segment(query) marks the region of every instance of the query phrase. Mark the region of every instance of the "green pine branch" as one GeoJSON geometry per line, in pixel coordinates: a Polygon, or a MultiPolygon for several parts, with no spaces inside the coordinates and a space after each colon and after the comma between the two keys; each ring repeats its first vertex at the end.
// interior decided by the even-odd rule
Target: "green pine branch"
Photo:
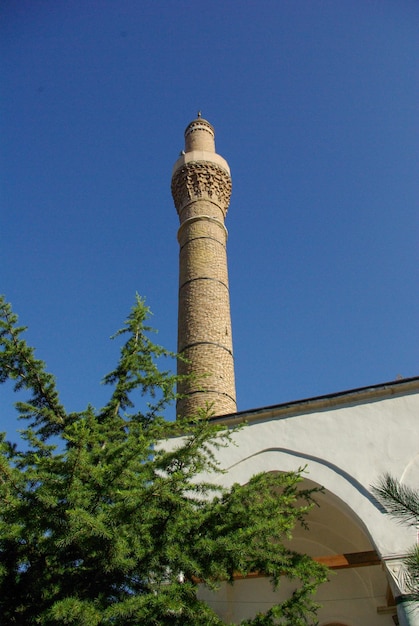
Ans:
{"type": "MultiPolygon", "coordinates": [[[[394,518],[400,523],[405,525],[418,527],[419,523],[419,491],[402,484],[397,480],[388,474],[385,474],[377,485],[372,487],[374,493],[379,500],[385,506],[388,514],[394,518]]],[[[403,560],[406,570],[406,583],[415,601],[419,601],[419,546],[414,546],[409,552],[403,560]]]]}
{"type": "Polygon", "coordinates": [[[302,471],[256,475],[245,485],[234,485],[229,489],[218,486],[217,478],[222,472],[217,460],[217,449],[232,444],[235,433],[211,422],[211,409],[203,410],[192,420],[165,421],[164,409],[176,399],[177,377],[167,370],[160,371],[161,360],[175,356],[152,342],[147,321],[150,313],[139,296],[118,336],[124,339],[117,365],[103,380],[110,388],[109,402],[96,411],[93,403],[79,413],[67,413],[60,403],[54,379],[23,338],[23,330],[10,306],[2,298],[0,308],[0,382],[13,381],[16,391],[29,393],[29,399],[17,403],[18,413],[27,425],[22,431],[22,442],[8,442],[4,436],[0,438],[0,611],[2,624],[26,626],[37,624],[94,624],[118,626],[141,623],[168,626],[222,626],[223,622],[210,606],[196,597],[199,583],[214,588],[234,581],[236,575],[259,571],[269,576],[275,588],[285,576],[295,581],[296,590],[293,595],[245,624],[316,624],[315,590],[326,578],[326,570],[307,556],[293,552],[287,546],[296,524],[306,525],[306,515],[315,502],[316,490],[301,489],[302,471]],[[168,438],[177,445],[164,447],[168,438]]]}
{"type": "Polygon", "coordinates": [[[381,480],[377,486],[373,487],[373,490],[378,499],[382,502],[391,516],[396,518],[401,523],[415,526],[419,524],[419,492],[407,486],[402,484],[387,473],[381,480]]]}

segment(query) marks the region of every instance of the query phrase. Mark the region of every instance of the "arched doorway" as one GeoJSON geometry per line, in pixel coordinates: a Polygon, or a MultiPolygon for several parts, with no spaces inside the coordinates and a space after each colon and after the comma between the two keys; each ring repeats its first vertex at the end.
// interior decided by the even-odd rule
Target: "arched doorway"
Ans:
{"type": "MultiPolygon", "coordinates": [[[[329,566],[331,570],[330,581],[320,587],[316,599],[322,607],[318,613],[320,624],[327,626],[394,626],[393,616],[396,612],[389,589],[388,581],[368,532],[354,511],[331,491],[325,490],[316,497],[319,506],[312,509],[308,516],[309,531],[299,528],[295,529],[291,545],[297,551],[306,553],[329,566]]],[[[303,483],[303,487],[320,486],[306,478],[303,483]]]]}
{"type": "MultiPolygon", "coordinates": [[[[318,615],[320,624],[327,626],[394,626],[392,603],[388,593],[388,582],[373,544],[363,524],[349,506],[331,492],[326,490],[316,496],[319,505],[311,510],[308,516],[309,530],[299,527],[295,529],[290,545],[295,550],[307,554],[331,567],[330,581],[320,587],[315,599],[321,606],[318,615]]],[[[262,577],[250,579],[237,580],[233,586],[225,585],[216,595],[204,590],[200,595],[206,599],[227,622],[238,623],[243,619],[247,619],[268,608],[283,597],[288,597],[293,590],[293,584],[284,580],[277,591],[273,592],[268,579],[262,577]]],[[[306,478],[302,484],[302,488],[321,486],[306,478]]]]}

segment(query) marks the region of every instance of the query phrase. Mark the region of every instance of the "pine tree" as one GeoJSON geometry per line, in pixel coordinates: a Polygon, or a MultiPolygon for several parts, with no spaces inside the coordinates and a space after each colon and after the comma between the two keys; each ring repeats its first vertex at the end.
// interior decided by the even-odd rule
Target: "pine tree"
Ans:
{"type": "MultiPolygon", "coordinates": [[[[396,519],[401,523],[419,528],[419,491],[402,484],[387,473],[377,486],[373,487],[374,493],[387,509],[387,513],[396,519]]],[[[406,569],[406,583],[412,595],[412,600],[419,601],[419,546],[415,544],[405,558],[404,562],[406,569]]]]}
{"type": "Polygon", "coordinates": [[[109,402],[98,411],[90,405],[82,412],[67,412],[60,402],[55,380],[22,337],[25,328],[18,326],[18,319],[4,299],[0,299],[0,382],[13,380],[16,391],[30,396],[16,404],[20,417],[26,424],[22,431],[23,442],[8,442],[3,434],[0,445],[0,610],[2,625],[148,625],[187,626],[224,624],[211,608],[196,597],[199,583],[215,588],[224,581],[233,583],[236,573],[264,572],[276,587],[284,575],[295,580],[296,590],[290,598],[245,624],[261,625],[286,624],[297,626],[316,623],[316,605],[312,598],[317,586],[327,578],[325,569],[306,556],[293,552],[284,545],[296,524],[305,524],[306,513],[313,505],[313,490],[301,489],[302,472],[255,475],[247,484],[225,489],[199,478],[220,472],[216,459],[217,447],[229,445],[233,434],[212,423],[205,411],[191,421],[166,422],[163,411],[176,397],[176,376],[157,367],[164,359],[175,356],[150,341],[147,320],[150,312],[139,296],[124,326],[116,335],[124,341],[117,366],[103,381],[110,387],[109,402]],[[175,436],[176,446],[164,446],[164,442],[175,436]]]}

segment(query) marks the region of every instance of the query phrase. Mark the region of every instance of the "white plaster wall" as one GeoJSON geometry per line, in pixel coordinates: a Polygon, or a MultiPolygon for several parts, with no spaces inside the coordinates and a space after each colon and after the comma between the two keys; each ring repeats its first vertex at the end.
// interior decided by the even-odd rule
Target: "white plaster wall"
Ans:
{"type": "Polygon", "coordinates": [[[373,544],[383,557],[403,554],[415,539],[415,531],[397,524],[382,512],[371,496],[371,486],[386,472],[399,479],[407,480],[419,487],[419,439],[418,435],[419,397],[417,393],[325,409],[248,423],[235,437],[236,445],[221,450],[217,453],[222,466],[228,472],[217,479],[227,486],[237,482],[244,484],[257,472],[294,470],[301,466],[307,465],[308,478],[323,486],[349,506],[364,527],[373,544]]]}
{"type": "MultiPolygon", "coordinates": [[[[341,623],[347,626],[395,626],[391,615],[379,614],[376,607],[386,606],[386,582],[379,567],[366,567],[359,570],[351,569],[331,573],[329,582],[321,586],[315,599],[321,606],[318,613],[319,624],[341,623]]],[[[293,583],[284,579],[277,591],[273,591],[268,579],[257,579],[236,581],[233,586],[225,584],[216,594],[202,587],[199,593],[199,597],[208,602],[223,619],[229,622],[238,623],[242,620],[254,617],[257,613],[268,610],[273,604],[290,596],[295,587],[293,583]]]]}
{"type": "MultiPolygon", "coordinates": [[[[398,578],[400,558],[416,540],[416,531],[398,524],[385,514],[372,495],[371,488],[385,472],[407,484],[419,489],[419,379],[401,384],[397,383],[343,394],[264,409],[218,419],[228,426],[244,417],[249,421],[234,437],[236,445],[219,449],[216,453],[225,474],[205,478],[229,486],[236,482],[244,484],[256,473],[264,471],[292,471],[307,465],[307,479],[325,487],[325,493],[319,497],[319,508],[310,513],[310,531],[306,534],[296,528],[292,545],[294,549],[315,556],[365,551],[375,548],[387,565],[388,577],[380,565],[341,570],[331,574],[331,580],[319,589],[316,599],[322,606],[319,613],[320,626],[337,623],[347,626],[392,626],[391,611],[378,612],[378,608],[387,606],[387,586],[390,579],[396,596],[404,590],[398,578]]],[[[268,579],[237,580],[233,586],[223,585],[216,595],[201,587],[200,593],[224,619],[236,623],[265,609],[291,588],[286,581],[278,593],[272,592],[268,579]]],[[[176,439],[163,445],[176,446],[176,439]]]]}

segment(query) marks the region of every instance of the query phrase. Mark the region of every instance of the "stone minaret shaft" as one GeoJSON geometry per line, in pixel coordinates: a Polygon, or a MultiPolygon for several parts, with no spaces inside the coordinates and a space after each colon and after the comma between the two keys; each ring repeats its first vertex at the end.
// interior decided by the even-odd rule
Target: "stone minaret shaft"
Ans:
{"type": "Polygon", "coordinates": [[[214,130],[210,123],[199,116],[185,129],[185,150],[174,165],[172,180],[172,194],[180,221],[178,236],[180,248],[179,302],[178,325],[178,353],[186,358],[188,362],[178,361],[178,374],[194,373],[193,379],[179,383],[178,391],[184,396],[178,401],[177,414],[186,417],[193,417],[198,409],[210,404],[216,416],[236,412],[236,401],[226,247],[227,231],[224,222],[231,196],[231,179],[228,163],[215,150],[214,130]]]}

